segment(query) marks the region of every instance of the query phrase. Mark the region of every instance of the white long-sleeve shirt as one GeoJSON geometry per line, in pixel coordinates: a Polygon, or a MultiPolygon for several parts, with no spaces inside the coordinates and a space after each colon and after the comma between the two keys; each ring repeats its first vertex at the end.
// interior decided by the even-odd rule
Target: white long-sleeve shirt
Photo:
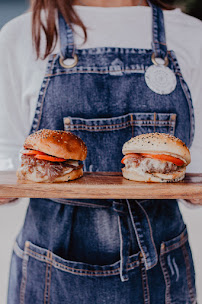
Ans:
{"type": "MultiPolygon", "coordinates": [[[[19,151],[30,130],[41,85],[46,70],[47,60],[36,59],[36,54],[32,43],[31,26],[31,12],[16,18],[3,27],[0,33],[0,170],[16,169],[19,164],[19,151]]],[[[83,33],[80,27],[74,25],[75,35],[75,43],[77,48],[111,47],[140,48],[151,49],[152,35],[152,12],[150,7],[123,7],[109,8],[93,7],[75,6],[77,12],[87,28],[88,39],[84,45],[83,40],[83,33]]],[[[166,34],[168,50],[174,50],[177,56],[183,76],[191,91],[195,113],[195,123],[196,125],[194,141],[191,149],[192,161],[188,168],[187,172],[202,172],[202,140],[201,136],[202,124],[202,21],[182,13],[180,9],[176,9],[171,11],[164,11],[166,34]]],[[[53,53],[59,53],[59,41],[53,53]]],[[[45,40],[43,35],[42,48],[42,53],[45,45],[45,40]]]]}

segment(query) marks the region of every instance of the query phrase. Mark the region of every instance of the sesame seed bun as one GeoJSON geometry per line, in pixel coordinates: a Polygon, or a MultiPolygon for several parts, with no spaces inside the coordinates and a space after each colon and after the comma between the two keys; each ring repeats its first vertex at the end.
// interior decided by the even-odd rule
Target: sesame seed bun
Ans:
{"type": "Polygon", "coordinates": [[[184,161],[187,166],[191,161],[191,158],[189,150],[185,144],[180,139],[168,134],[162,133],[148,133],[146,134],[142,134],[131,139],[123,145],[123,147],[122,151],[124,155],[131,153],[141,153],[160,154],[164,154],[173,156],[178,158],[184,161]]]}
{"type": "Polygon", "coordinates": [[[46,153],[46,154],[60,158],[78,160],[82,161],[86,159],[87,153],[87,148],[84,142],[77,136],[70,132],[63,131],[59,131],[44,129],[42,129],[32,134],[27,137],[24,144],[24,148],[29,149],[37,150],[46,153]]]}

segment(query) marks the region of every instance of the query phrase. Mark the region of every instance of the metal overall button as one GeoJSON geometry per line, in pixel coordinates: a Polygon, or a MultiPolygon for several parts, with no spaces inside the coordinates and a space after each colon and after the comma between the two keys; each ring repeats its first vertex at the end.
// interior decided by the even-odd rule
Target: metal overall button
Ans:
{"type": "Polygon", "coordinates": [[[151,59],[153,63],[146,71],[145,74],[145,81],[148,87],[154,92],[161,95],[166,95],[171,93],[175,90],[177,83],[176,77],[174,73],[171,69],[167,67],[169,62],[167,55],[164,59],[162,63],[158,63],[159,59],[155,57],[155,53],[153,53],[151,59]]]}
{"type": "Polygon", "coordinates": [[[68,69],[72,68],[77,65],[78,61],[78,57],[75,53],[73,57],[74,58],[69,58],[64,60],[61,56],[59,59],[60,65],[65,68],[67,69],[70,68],[68,69]],[[68,60],[70,59],[75,61],[73,63],[68,65],[64,63],[67,59],[68,60]]]}

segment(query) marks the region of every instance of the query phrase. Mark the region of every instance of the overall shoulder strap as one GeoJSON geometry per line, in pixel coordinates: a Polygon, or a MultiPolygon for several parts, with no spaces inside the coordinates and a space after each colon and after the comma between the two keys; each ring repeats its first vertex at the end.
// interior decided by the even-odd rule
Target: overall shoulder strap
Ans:
{"type": "Polygon", "coordinates": [[[155,58],[159,57],[164,59],[167,55],[167,51],[166,40],[165,32],[164,17],[163,12],[161,8],[153,4],[148,0],[148,3],[152,9],[153,16],[152,21],[152,30],[153,34],[152,49],[154,50],[155,58]]]}
{"type": "Polygon", "coordinates": [[[74,50],[75,50],[73,33],[72,29],[69,24],[67,24],[63,17],[59,12],[58,14],[59,26],[59,30],[60,46],[61,56],[63,59],[64,60],[68,58],[73,58],[74,56],[74,50]]]}

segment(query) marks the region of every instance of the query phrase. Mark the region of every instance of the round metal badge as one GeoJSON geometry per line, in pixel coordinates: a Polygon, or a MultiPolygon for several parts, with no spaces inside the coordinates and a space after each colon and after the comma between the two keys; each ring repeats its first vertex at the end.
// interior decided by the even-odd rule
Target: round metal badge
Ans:
{"type": "Polygon", "coordinates": [[[145,80],[148,87],[153,91],[158,94],[163,95],[169,94],[173,92],[175,90],[177,83],[176,77],[173,71],[169,68],[164,65],[160,64],[156,65],[154,64],[147,69],[145,73],[145,80]]]}

